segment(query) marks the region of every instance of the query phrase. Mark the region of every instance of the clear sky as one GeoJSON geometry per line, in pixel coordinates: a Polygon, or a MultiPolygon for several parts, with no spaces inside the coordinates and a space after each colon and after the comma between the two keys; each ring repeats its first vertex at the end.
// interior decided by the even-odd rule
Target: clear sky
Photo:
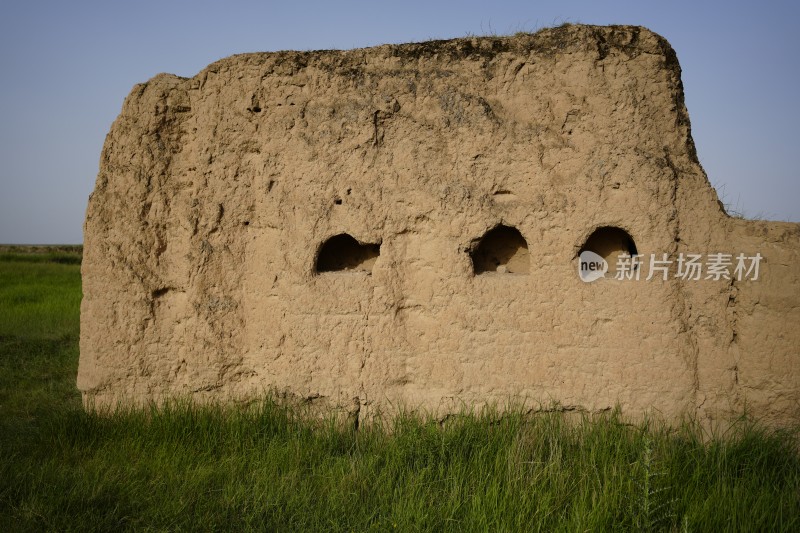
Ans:
{"type": "Polygon", "coordinates": [[[3,0],[0,6],[0,243],[82,243],[82,224],[88,196],[93,187],[104,137],[132,86],[164,71],[191,77],[209,63],[235,53],[292,49],[339,49],[444,38],[529,31],[563,22],[644,25],[666,37],[676,50],[682,67],[686,99],[700,160],[724,202],[748,216],[800,222],[800,174],[798,167],[800,108],[800,25],[800,8],[796,2],[686,1],[453,1],[261,1],[34,1],[3,0]]]}

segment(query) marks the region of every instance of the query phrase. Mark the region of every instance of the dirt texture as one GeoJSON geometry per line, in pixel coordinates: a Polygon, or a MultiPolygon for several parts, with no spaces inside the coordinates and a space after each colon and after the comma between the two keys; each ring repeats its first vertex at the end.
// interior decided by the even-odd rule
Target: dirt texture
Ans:
{"type": "Polygon", "coordinates": [[[445,415],[466,406],[525,401],[532,407],[599,412],[619,406],[629,414],[657,413],[673,421],[686,414],[712,423],[746,411],[776,425],[800,422],[800,224],[735,219],[726,215],[695,154],[676,55],[665,39],[641,27],[567,25],[533,34],[459,39],[341,51],[256,53],[226,57],[189,79],[163,74],[133,88],[107,137],[86,217],[78,384],[87,406],[109,406],[189,395],[196,399],[247,399],[272,391],[359,418],[403,406],[445,415]],[[578,254],[598,227],[618,236],[606,249],[634,248],[641,254],[725,253],[763,256],[758,280],[662,278],[584,283],[577,274],[578,254]]]}

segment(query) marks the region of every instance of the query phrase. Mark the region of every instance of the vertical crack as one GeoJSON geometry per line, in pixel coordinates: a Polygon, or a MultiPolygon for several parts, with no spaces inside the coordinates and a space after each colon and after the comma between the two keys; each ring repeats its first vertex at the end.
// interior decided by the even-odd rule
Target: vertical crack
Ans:
{"type": "Polygon", "coordinates": [[[356,396],[352,399],[353,405],[353,409],[350,411],[349,416],[354,432],[358,432],[360,424],[360,420],[361,402],[360,397],[356,396]]]}
{"type": "Polygon", "coordinates": [[[373,114],[373,146],[377,146],[380,144],[379,131],[379,112],[377,109],[373,114]]]}
{"type": "Polygon", "coordinates": [[[728,350],[733,360],[733,365],[730,369],[733,373],[734,393],[736,400],[740,400],[739,379],[739,371],[738,367],[739,359],[739,351],[737,343],[738,335],[738,309],[736,299],[738,295],[738,289],[734,275],[731,276],[728,292],[728,299],[726,303],[726,310],[729,315],[729,325],[731,332],[728,346],[728,350]]]}
{"type": "MultiPolygon", "coordinates": [[[[689,363],[693,383],[692,400],[697,414],[705,402],[705,398],[701,398],[699,368],[699,350],[691,322],[691,309],[689,305],[687,291],[682,280],[676,279],[678,310],[678,317],[680,325],[680,331],[685,337],[688,348],[689,363]]],[[[678,213],[678,191],[680,175],[668,149],[664,146],[664,160],[672,175],[672,187],[670,201],[672,209],[670,214],[671,220],[674,224],[673,240],[671,254],[677,254],[681,246],[681,232],[680,217],[678,213]]]]}

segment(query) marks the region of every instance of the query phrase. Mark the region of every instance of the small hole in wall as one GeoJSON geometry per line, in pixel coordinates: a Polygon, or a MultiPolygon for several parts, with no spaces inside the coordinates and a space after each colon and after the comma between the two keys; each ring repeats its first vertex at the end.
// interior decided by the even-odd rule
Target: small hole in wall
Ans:
{"type": "Polygon", "coordinates": [[[334,236],[329,239],[323,244],[318,252],[315,269],[317,273],[350,271],[371,273],[374,264],[380,254],[380,244],[368,243],[361,243],[347,233],[334,236]]]}
{"type": "Polygon", "coordinates": [[[334,204],[336,205],[340,205],[342,204],[342,200],[341,198],[337,198],[334,200],[334,204]]]}
{"type": "Polygon", "coordinates": [[[172,289],[169,287],[163,287],[165,288],[160,288],[153,291],[152,292],[152,298],[155,299],[160,298],[169,292],[172,289]]]}
{"type": "Polygon", "coordinates": [[[585,251],[590,251],[599,255],[605,259],[609,268],[608,272],[612,275],[616,273],[616,267],[619,256],[625,254],[632,256],[638,253],[637,248],[633,239],[627,231],[617,227],[607,226],[596,228],[592,233],[581,248],[579,254],[585,251]]]}
{"type": "Polygon", "coordinates": [[[257,106],[253,106],[253,107],[248,108],[248,111],[255,112],[253,113],[257,113],[261,112],[261,108],[257,106]]]}
{"type": "Polygon", "coordinates": [[[245,226],[249,226],[250,222],[251,221],[244,221],[243,224],[245,226]]]}
{"type": "Polygon", "coordinates": [[[489,273],[528,274],[530,257],[526,240],[517,229],[503,225],[499,225],[486,233],[480,240],[477,245],[471,253],[474,273],[479,274],[489,273]]]}
{"type": "Polygon", "coordinates": [[[509,190],[505,189],[499,189],[493,193],[493,197],[496,202],[505,202],[512,201],[516,199],[516,195],[509,190]]]}

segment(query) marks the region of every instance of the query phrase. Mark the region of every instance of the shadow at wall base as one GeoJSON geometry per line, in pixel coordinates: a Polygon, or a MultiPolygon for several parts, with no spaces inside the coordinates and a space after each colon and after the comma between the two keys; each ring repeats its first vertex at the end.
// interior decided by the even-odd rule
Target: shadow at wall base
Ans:
{"type": "Polygon", "coordinates": [[[410,417],[443,427],[467,418],[496,422],[509,417],[526,418],[547,416],[555,417],[568,424],[582,424],[599,420],[611,420],[622,425],[656,429],[687,427],[700,439],[705,442],[727,438],[742,430],[778,431],[800,444],[800,419],[789,425],[767,418],[760,418],[746,411],[719,418],[699,416],[693,409],[669,417],[656,408],[630,412],[620,405],[590,408],[577,405],[563,404],[555,400],[539,401],[524,397],[513,397],[473,403],[451,399],[433,408],[399,402],[369,402],[356,398],[341,403],[315,394],[305,396],[275,389],[256,394],[222,396],[205,393],[162,395],[147,399],[134,399],[105,394],[82,394],[85,411],[104,417],[111,417],[142,412],[209,411],[217,412],[279,410],[289,413],[298,420],[331,422],[358,431],[378,425],[385,429],[390,428],[400,421],[410,417]]]}

